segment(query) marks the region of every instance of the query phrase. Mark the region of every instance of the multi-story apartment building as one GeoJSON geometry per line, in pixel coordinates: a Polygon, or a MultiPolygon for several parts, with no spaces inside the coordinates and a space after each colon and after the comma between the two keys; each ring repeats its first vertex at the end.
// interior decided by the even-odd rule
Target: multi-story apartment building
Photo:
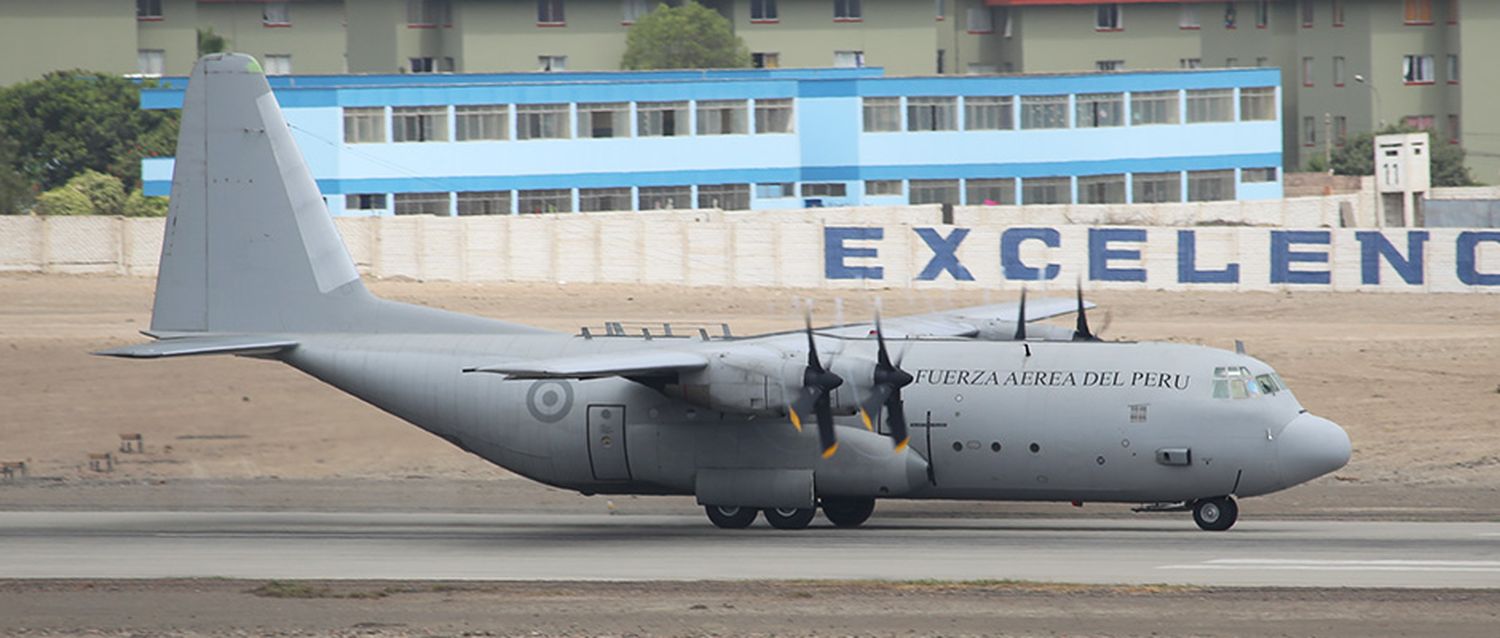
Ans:
{"type": "MultiPolygon", "coordinates": [[[[1483,111],[1499,97],[1493,69],[1473,64],[1467,83],[1461,78],[1465,60],[1486,61],[1500,31],[1500,2],[1489,0],[1124,0],[1106,3],[1059,0],[699,0],[727,17],[750,49],[757,67],[881,66],[892,75],[1060,72],[1275,66],[1287,77],[1283,106],[1283,156],[1289,167],[1300,167],[1349,136],[1385,123],[1412,122],[1466,147],[1474,174],[1483,181],[1500,183],[1500,130],[1490,131],[1483,111]]],[[[89,68],[122,73],[185,75],[196,56],[196,32],[206,27],[227,38],[232,49],[258,55],[269,73],[298,74],[555,71],[592,71],[618,68],[629,27],[660,0],[135,0],[134,13],[126,0],[57,0],[0,4],[0,50],[11,63],[0,69],[0,85],[59,68],[89,68]]]]}

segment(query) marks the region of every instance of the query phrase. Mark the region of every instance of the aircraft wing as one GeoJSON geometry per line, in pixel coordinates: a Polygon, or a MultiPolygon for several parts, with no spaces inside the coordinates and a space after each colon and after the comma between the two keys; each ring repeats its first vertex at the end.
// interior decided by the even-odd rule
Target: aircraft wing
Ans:
{"type": "Polygon", "coordinates": [[[689,352],[662,350],[630,350],[569,357],[520,361],[466,368],[463,372],[480,372],[502,374],[518,379],[543,379],[547,378],[584,379],[618,376],[623,377],[681,372],[702,369],[708,365],[708,359],[702,355],[689,352]]]}
{"type": "Polygon", "coordinates": [[[183,337],[166,338],[151,342],[109,349],[93,353],[97,355],[130,358],[157,358],[183,356],[232,354],[237,355],[265,355],[292,348],[299,344],[295,341],[275,338],[227,335],[213,336],[183,337]]]}
{"type": "MultiPolygon", "coordinates": [[[[926,337],[978,337],[983,333],[1009,326],[1012,331],[1019,315],[1019,302],[1004,303],[969,307],[925,314],[886,318],[882,326],[888,338],[926,337]]],[[[1078,308],[1076,300],[1064,298],[1040,298],[1027,301],[1026,322],[1030,323],[1076,312],[1078,308]]],[[[873,328],[872,324],[855,324],[817,331],[821,333],[849,336],[866,336],[873,328]]],[[[1095,304],[1085,301],[1084,308],[1094,308],[1095,304]]]]}

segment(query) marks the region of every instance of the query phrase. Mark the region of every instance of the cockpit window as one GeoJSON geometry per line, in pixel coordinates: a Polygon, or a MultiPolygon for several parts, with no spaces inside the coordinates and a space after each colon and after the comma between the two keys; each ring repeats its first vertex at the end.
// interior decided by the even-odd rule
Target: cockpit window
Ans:
{"type": "Polygon", "coordinates": [[[1212,390],[1215,399],[1249,399],[1276,394],[1286,389],[1285,385],[1275,373],[1252,375],[1248,369],[1242,366],[1225,367],[1215,367],[1212,390]]]}

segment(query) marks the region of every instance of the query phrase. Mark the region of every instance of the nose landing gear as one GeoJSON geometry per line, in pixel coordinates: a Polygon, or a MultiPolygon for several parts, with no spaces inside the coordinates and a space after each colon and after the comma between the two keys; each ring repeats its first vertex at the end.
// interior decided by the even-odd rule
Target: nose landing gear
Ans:
{"type": "Polygon", "coordinates": [[[1194,520],[1199,527],[1206,531],[1224,531],[1229,529],[1237,522],[1238,510],[1237,505],[1233,498],[1228,496],[1199,499],[1191,505],[1194,520]]]}

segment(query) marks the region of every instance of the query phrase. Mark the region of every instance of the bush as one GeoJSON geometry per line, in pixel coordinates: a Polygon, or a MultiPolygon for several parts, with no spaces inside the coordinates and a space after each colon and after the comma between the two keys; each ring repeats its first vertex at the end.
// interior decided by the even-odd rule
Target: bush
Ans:
{"type": "Polygon", "coordinates": [[[680,6],[673,7],[661,4],[649,14],[640,18],[627,32],[626,50],[621,65],[626,70],[671,69],[745,68],[750,65],[751,57],[743,40],[734,34],[732,24],[717,11],[707,8],[695,1],[690,0],[680,6]]]}
{"type": "Polygon", "coordinates": [[[86,170],[69,180],[65,186],[81,193],[90,201],[93,215],[121,215],[127,197],[120,179],[113,176],[91,170],[86,170]]]}
{"type": "Polygon", "coordinates": [[[92,214],[94,210],[93,205],[89,198],[77,189],[66,185],[41,194],[37,197],[33,211],[36,215],[87,215],[92,214]]]}
{"type": "Polygon", "coordinates": [[[145,196],[141,190],[135,190],[126,198],[123,208],[123,214],[127,217],[162,217],[167,214],[168,206],[168,197],[145,196]]]}

